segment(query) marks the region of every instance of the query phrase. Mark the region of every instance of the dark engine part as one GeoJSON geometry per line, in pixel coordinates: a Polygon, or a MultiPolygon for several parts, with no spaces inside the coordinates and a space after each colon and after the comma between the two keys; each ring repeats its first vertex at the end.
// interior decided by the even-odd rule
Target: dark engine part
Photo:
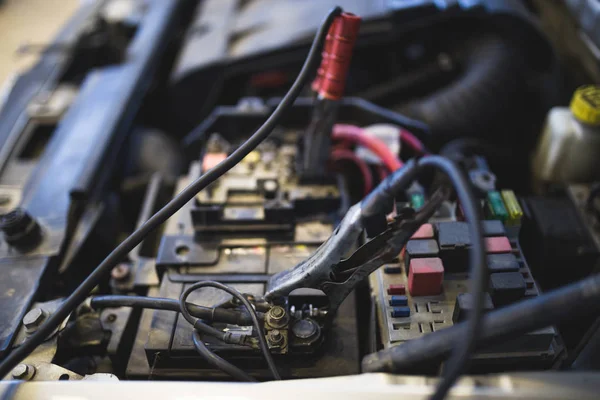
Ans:
{"type": "MultiPolygon", "coordinates": [[[[270,2],[247,2],[214,0],[205,2],[198,7],[170,79],[168,91],[173,116],[178,120],[177,131],[188,132],[206,116],[215,105],[235,104],[244,93],[263,97],[283,94],[287,82],[294,76],[306,51],[305,47],[320,19],[316,10],[326,10],[331,7],[331,2],[317,0],[281,5],[270,2]],[[296,15],[307,16],[300,26],[296,24],[296,15]],[[279,13],[280,18],[265,20],[265,16],[279,13]],[[199,98],[196,88],[202,88],[206,96],[199,98]],[[284,51],[273,51],[285,43],[284,51]]],[[[383,85],[386,91],[396,87],[387,97],[394,104],[394,97],[408,100],[428,95],[422,88],[439,89],[430,85],[442,75],[441,83],[447,81],[447,67],[454,70],[452,58],[441,67],[434,67],[436,77],[428,76],[415,82],[392,83],[399,76],[420,75],[424,64],[434,62],[440,53],[448,53],[449,40],[445,39],[440,43],[444,30],[453,23],[464,29],[465,24],[471,26],[473,31],[482,31],[473,36],[484,35],[491,26],[500,31],[502,36],[513,34],[513,43],[518,43],[524,54],[539,62],[543,69],[552,64],[550,48],[535,27],[521,2],[512,0],[463,2],[422,0],[407,2],[366,2],[347,0],[338,3],[347,10],[361,16],[363,20],[354,58],[355,68],[351,69],[347,90],[348,95],[364,94],[375,85],[383,85]],[[415,95],[407,98],[407,92],[415,95]]],[[[472,72],[481,58],[471,50],[465,58],[465,68],[472,72]]],[[[512,70],[515,59],[496,68],[496,74],[503,68],[512,70]]],[[[503,58],[510,45],[504,44],[498,51],[503,58]]],[[[459,55],[466,53],[461,50],[463,38],[458,41],[459,55]]],[[[515,67],[520,76],[522,71],[515,67]]]]}
{"type": "Polygon", "coordinates": [[[531,197],[525,199],[527,217],[524,222],[521,234],[521,240],[525,252],[530,261],[536,278],[547,290],[553,288],[582,279],[593,271],[600,257],[600,251],[588,226],[584,221],[585,215],[580,215],[578,208],[571,198],[565,194],[552,197],[531,197]]]}
{"type": "MultiPolygon", "coordinates": [[[[508,144],[519,134],[520,128],[514,128],[514,122],[538,121],[545,110],[535,109],[540,102],[533,99],[527,77],[526,50],[518,47],[497,35],[483,33],[483,36],[465,39],[460,43],[456,62],[462,65],[462,70],[458,78],[445,87],[420,100],[411,102],[399,109],[404,113],[427,123],[430,127],[435,144],[439,145],[457,137],[471,136],[508,144]]],[[[526,149],[531,148],[534,137],[530,137],[528,145],[521,140],[521,146],[526,149]]]]}
{"type": "MultiPolygon", "coordinates": [[[[592,274],[597,274],[600,260],[600,237],[598,231],[597,214],[590,196],[591,187],[587,185],[572,185],[565,190],[550,196],[534,196],[524,199],[526,215],[520,237],[524,252],[528,258],[535,278],[545,290],[551,290],[582,279],[592,274]]],[[[588,329],[592,328],[594,321],[589,319],[582,319],[559,326],[566,345],[575,355],[585,343],[588,329]]]]}
{"type": "MultiPolygon", "coordinates": [[[[66,282],[73,284],[86,275],[104,250],[96,240],[92,252],[85,252],[86,262],[73,264],[89,238],[98,239],[99,223],[112,206],[111,181],[121,162],[119,155],[133,121],[157,71],[160,60],[173,33],[172,27],[180,21],[183,2],[155,0],[147,2],[144,18],[139,21],[126,49],[126,56],[113,64],[96,66],[92,73],[86,72],[82,78],[78,71],[82,61],[79,47],[86,44],[78,39],[89,34],[89,29],[106,29],[106,23],[95,24],[99,17],[100,4],[83,7],[73,20],[59,35],[56,42],[71,51],[45,53],[38,65],[17,80],[0,115],[1,166],[0,185],[5,196],[4,213],[18,206],[41,228],[42,237],[35,247],[24,252],[3,242],[1,250],[5,274],[0,284],[2,315],[0,323],[0,355],[12,345],[23,317],[35,299],[42,298],[44,292],[56,290],[52,286],[55,276],[68,270],[66,282]],[[75,96],[65,96],[67,87],[79,85],[75,96]],[[46,108],[36,107],[41,101],[46,108]]],[[[16,238],[15,233],[7,232],[8,237],[16,238]]]]}

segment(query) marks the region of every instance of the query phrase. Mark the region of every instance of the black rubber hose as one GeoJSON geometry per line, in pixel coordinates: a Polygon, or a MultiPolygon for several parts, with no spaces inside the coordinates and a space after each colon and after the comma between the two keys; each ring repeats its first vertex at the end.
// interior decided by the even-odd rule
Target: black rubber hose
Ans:
{"type": "MultiPolygon", "coordinates": [[[[600,311],[600,275],[596,275],[530,299],[525,300],[485,314],[482,322],[481,333],[476,341],[476,347],[480,348],[539,329],[587,315],[594,315],[600,311]]],[[[451,327],[425,335],[400,346],[395,346],[366,356],[362,361],[363,372],[409,373],[421,367],[439,362],[449,355],[458,341],[464,338],[468,329],[467,322],[461,322],[451,327]]]]}
{"type": "Polygon", "coordinates": [[[491,130],[497,131],[500,126],[507,128],[503,135],[508,137],[515,128],[506,125],[527,119],[531,108],[527,100],[529,96],[522,51],[510,43],[493,34],[488,34],[461,42],[458,58],[463,67],[462,74],[450,84],[421,99],[409,103],[399,108],[400,112],[426,123],[431,129],[433,146],[438,146],[456,137],[469,136],[490,139],[491,130]]]}
{"type": "Polygon", "coordinates": [[[194,346],[200,356],[214,367],[225,372],[231,376],[243,382],[255,382],[257,381],[240,369],[214,353],[207,348],[198,332],[194,330],[192,338],[194,346]]]}
{"type": "MultiPolygon", "coordinates": [[[[180,312],[179,300],[175,299],[139,296],[118,295],[92,296],[90,304],[93,309],[100,309],[114,307],[127,307],[173,311],[180,312]]],[[[187,303],[187,308],[192,316],[202,319],[206,321],[227,323],[242,326],[247,326],[252,325],[252,320],[249,314],[229,309],[206,307],[196,305],[192,303],[187,303]]]]}
{"type": "Polygon", "coordinates": [[[279,123],[281,118],[293,105],[295,100],[313,74],[320,57],[320,52],[330,26],[336,16],[342,12],[341,8],[335,7],[325,18],[316,35],[306,60],[297,78],[288,92],[270,116],[263,124],[250,138],[223,161],[194,181],[113,250],[38,329],[17,348],[12,351],[0,364],[0,376],[5,376],[51,334],[86,298],[91,291],[107,276],[117,263],[121,261],[155,229],[161,225],[205,188],[223,175],[240,162],[264,140],[270,135],[273,130],[279,123]]]}

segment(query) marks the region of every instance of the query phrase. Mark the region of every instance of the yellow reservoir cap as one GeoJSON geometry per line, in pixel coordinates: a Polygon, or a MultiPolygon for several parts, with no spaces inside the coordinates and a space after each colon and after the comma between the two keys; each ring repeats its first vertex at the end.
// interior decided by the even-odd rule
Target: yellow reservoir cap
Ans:
{"type": "Polygon", "coordinates": [[[600,85],[586,85],[577,89],[574,93],[571,101],[570,108],[573,115],[582,122],[591,125],[600,125],[600,85]]]}

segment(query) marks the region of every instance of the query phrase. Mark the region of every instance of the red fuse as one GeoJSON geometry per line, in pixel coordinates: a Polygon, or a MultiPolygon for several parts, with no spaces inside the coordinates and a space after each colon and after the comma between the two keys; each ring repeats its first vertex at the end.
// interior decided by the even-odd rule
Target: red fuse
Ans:
{"type": "Polygon", "coordinates": [[[405,285],[403,284],[390,284],[387,290],[388,295],[404,295],[405,293],[405,285]]]}
{"type": "Polygon", "coordinates": [[[512,247],[508,238],[504,236],[505,237],[493,237],[485,238],[487,253],[490,254],[509,253],[512,251],[512,247]]]}
{"type": "Polygon", "coordinates": [[[410,261],[408,280],[408,288],[412,296],[426,296],[437,295],[441,293],[444,273],[444,268],[440,258],[415,258],[410,261]]]}

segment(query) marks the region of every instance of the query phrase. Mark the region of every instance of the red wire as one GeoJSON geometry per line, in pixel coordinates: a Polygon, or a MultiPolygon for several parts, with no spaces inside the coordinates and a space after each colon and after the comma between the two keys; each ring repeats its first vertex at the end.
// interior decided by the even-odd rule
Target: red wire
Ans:
{"type": "Polygon", "coordinates": [[[340,148],[334,148],[331,154],[331,160],[335,162],[342,161],[353,161],[360,170],[363,176],[364,188],[364,195],[368,194],[372,190],[373,184],[373,179],[369,168],[365,161],[361,159],[352,151],[348,149],[340,148]]]}
{"type": "Polygon", "coordinates": [[[345,124],[337,124],[333,126],[332,140],[345,140],[353,142],[367,148],[377,155],[381,159],[384,164],[390,171],[394,171],[402,167],[402,163],[396,155],[394,155],[383,141],[375,137],[366,134],[363,129],[357,126],[345,124]]]}
{"type": "Polygon", "coordinates": [[[411,132],[401,128],[400,139],[403,142],[417,154],[425,154],[425,149],[423,143],[411,132]]]}

